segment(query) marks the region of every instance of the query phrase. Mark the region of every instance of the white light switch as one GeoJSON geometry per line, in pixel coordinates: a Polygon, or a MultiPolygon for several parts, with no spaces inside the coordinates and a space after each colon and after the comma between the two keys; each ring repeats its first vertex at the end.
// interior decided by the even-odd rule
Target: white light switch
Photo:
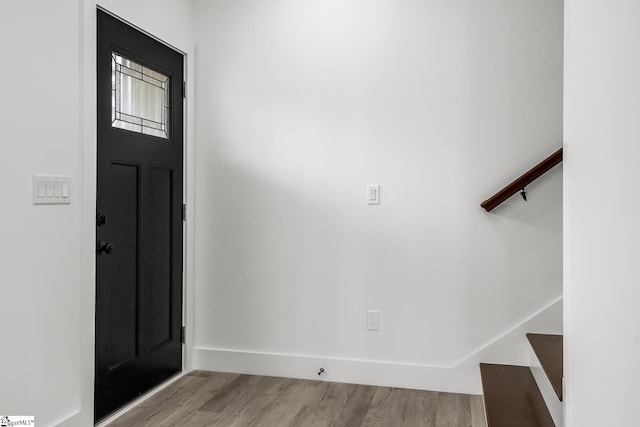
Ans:
{"type": "Polygon", "coordinates": [[[376,184],[377,185],[368,185],[367,188],[367,203],[370,204],[379,204],[380,202],[379,194],[380,190],[380,186],[376,184]]]}
{"type": "Polygon", "coordinates": [[[36,175],[33,175],[33,204],[70,204],[70,177],[66,176],[36,175]]]}

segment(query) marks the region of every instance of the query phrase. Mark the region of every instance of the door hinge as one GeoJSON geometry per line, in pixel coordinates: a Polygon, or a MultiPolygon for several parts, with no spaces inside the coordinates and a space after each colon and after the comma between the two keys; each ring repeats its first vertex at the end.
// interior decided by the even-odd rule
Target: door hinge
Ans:
{"type": "Polygon", "coordinates": [[[182,90],[182,96],[183,98],[187,98],[187,82],[185,81],[183,81],[182,90]]]}
{"type": "Polygon", "coordinates": [[[186,343],[186,327],[184,326],[182,326],[181,331],[181,343],[184,344],[186,343]]]}
{"type": "Polygon", "coordinates": [[[187,211],[186,213],[187,207],[186,203],[185,205],[184,203],[182,206],[182,221],[186,221],[186,217],[187,211]]]}

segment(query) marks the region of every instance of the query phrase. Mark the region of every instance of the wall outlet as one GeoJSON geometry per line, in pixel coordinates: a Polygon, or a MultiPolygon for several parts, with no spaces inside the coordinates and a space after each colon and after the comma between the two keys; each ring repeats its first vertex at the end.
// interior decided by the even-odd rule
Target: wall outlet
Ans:
{"type": "Polygon", "coordinates": [[[368,311],[367,314],[367,329],[370,330],[379,330],[379,311],[368,311]]]}
{"type": "Polygon", "coordinates": [[[380,186],[376,184],[372,184],[367,186],[367,203],[371,205],[374,204],[379,204],[380,202],[380,186]]]}

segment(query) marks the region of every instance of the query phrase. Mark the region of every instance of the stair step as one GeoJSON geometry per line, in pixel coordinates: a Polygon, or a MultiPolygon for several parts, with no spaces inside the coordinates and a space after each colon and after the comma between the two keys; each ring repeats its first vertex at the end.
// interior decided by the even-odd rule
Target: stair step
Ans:
{"type": "Polygon", "coordinates": [[[507,365],[487,364],[482,363],[480,367],[488,427],[554,427],[554,423],[551,417],[533,376],[528,367],[507,365]]]}
{"type": "Polygon", "coordinates": [[[527,337],[536,355],[558,398],[562,401],[563,356],[563,335],[533,334],[526,334],[527,337]]]}

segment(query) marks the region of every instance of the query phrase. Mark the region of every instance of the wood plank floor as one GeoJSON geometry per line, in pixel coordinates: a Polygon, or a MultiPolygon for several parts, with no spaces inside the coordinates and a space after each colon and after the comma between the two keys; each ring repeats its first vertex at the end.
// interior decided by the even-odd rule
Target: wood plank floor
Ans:
{"type": "Polygon", "coordinates": [[[478,396],[328,382],[197,371],[193,371],[115,420],[107,427],[140,426],[189,426],[244,427],[253,426],[276,427],[300,426],[371,427],[417,426],[424,427],[486,427],[482,396],[478,396]]]}

